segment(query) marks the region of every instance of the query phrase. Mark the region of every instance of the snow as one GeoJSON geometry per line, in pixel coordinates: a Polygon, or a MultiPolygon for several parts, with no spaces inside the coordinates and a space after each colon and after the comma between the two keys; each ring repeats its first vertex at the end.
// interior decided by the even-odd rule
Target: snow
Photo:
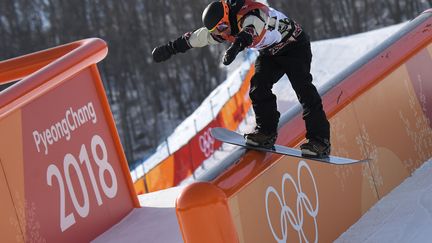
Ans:
{"type": "Polygon", "coordinates": [[[91,242],[94,243],[113,243],[126,242],[130,243],[147,242],[170,243],[183,243],[175,212],[175,208],[171,207],[164,208],[158,207],[144,207],[142,208],[136,208],[117,224],[91,242]]]}
{"type": "MultiPolygon", "coordinates": [[[[335,242],[431,242],[432,236],[432,160],[429,160],[408,179],[373,206],[361,219],[338,238],[335,242]]],[[[182,242],[181,235],[175,212],[175,200],[183,188],[194,181],[194,177],[189,177],[180,186],[139,196],[140,203],[143,208],[135,209],[117,225],[97,238],[94,242],[182,242]]],[[[208,97],[191,117],[185,120],[149,160],[132,172],[132,178],[138,178],[158,163],[171,152],[185,144],[199,129],[206,126],[213,116],[222,106],[229,97],[229,93],[233,94],[240,85],[239,81],[244,75],[256,56],[256,52],[250,52],[241,56],[244,60],[237,60],[228,70],[230,74],[228,79],[208,97]]],[[[314,83],[319,89],[334,76],[384,40],[389,36],[399,30],[404,24],[400,24],[378,30],[342,38],[312,42],[313,60],[311,70],[314,77],[314,83]]],[[[273,90],[278,97],[278,107],[281,112],[285,111],[292,105],[298,102],[288,80],[285,76],[278,83],[274,85],[273,90]]],[[[218,151],[194,172],[194,176],[198,177],[229,155],[237,150],[236,146],[224,145],[222,149],[218,151]]],[[[253,127],[253,116],[252,111],[238,130],[244,131],[253,127]]]]}
{"type": "Polygon", "coordinates": [[[183,242],[175,211],[175,201],[184,186],[179,186],[164,190],[139,196],[140,204],[142,208],[136,208],[117,224],[91,242],[94,243],[111,243],[126,242],[131,243],[146,242],[169,243],[181,243],[183,242]]]}
{"type": "Polygon", "coordinates": [[[170,188],[165,190],[158,191],[139,196],[140,205],[143,207],[166,208],[174,208],[175,206],[175,201],[177,197],[185,186],[184,184],[183,186],[179,186],[170,188]]]}
{"type": "MultiPolygon", "coordinates": [[[[353,63],[370,50],[374,48],[384,40],[401,28],[405,23],[395,25],[377,30],[341,38],[312,42],[311,45],[313,56],[311,66],[311,72],[314,79],[313,84],[319,89],[337,74],[353,63]]],[[[285,75],[279,82],[274,85],[273,91],[278,98],[278,109],[283,112],[289,109],[294,104],[298,103],[297,98],[288,79],[285,75]]]]}
{"type": "Polygon", "coordinates": [[[429,160],[410,177],[383,198],[366,213],[362,217],[358,222],[351,227],[334,242],[338,243],[351,242],[423,242],[432,242],[432,160],[429,160]]]}

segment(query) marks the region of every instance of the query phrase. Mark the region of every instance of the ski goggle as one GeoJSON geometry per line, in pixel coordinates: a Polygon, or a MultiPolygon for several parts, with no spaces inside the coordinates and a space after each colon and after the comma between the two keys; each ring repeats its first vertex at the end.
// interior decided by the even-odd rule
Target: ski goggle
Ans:
{"type": "Polygon", "coordinates": [[[226,32],[229,28],[229,24],[228,24],[224,22],[222,23],[218,23],[218,25],[217,25],[212,29],[208,31],[211,33],[218,34],[222,34],[226,32]]]}
{"type": "Polygon", "coordinates": [[[222,19],[211,29],[210,28],[209,32],[217,34],[221,34],[225,32],[225,31],[229,29],[229,7],[225,0],[223,0],[221,1],[224,11],[224,15],[222,19]]]}

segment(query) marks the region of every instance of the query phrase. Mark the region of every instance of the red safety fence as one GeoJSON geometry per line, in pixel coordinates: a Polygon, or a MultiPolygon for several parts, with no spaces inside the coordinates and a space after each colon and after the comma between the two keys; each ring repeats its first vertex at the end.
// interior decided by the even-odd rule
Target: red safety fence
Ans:
{"type": "Polygon", "coordinates": [[[214,120],[202,130],[189,142],[189,146],[191,154],[191,168],[193,172],[197,168],[203,163],[201,162],[205,160],[212,156],[215,151],[221,147],[221,143],[213,138],[210,133],[211,128],[216,127],[221,127],[220,120],[214,120]]]}

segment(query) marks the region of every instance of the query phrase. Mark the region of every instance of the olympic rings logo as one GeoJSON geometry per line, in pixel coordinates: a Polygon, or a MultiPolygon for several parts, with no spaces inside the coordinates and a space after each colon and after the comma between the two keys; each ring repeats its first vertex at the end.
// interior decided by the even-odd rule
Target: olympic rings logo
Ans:
{"type": "Polygon", "coordinates": [[[204,134],[199,137],[199,143],[200,149],[205,156],[207,158],[214,153],[214,145],[215,139],[212,137],[210,133],[210,129],[208,129],[208,130],[204,132],[204,134]]]}
{"type": "Polygon", "coordinates": [[[305,212],[306,211],[307,215],[313,218],[315,229],[315,238],[314,242],[318,242],[318,231],[317,218],[319,206],[318,191],[314,177],[310,168],[303,160],[299,164],[297,173],[298,181],[298,185],[290,174],[286,173],[283,175],[282,182],[282,198],[273,186],[269,186],[266,191],[266,197],[265,201],[266,205],[266,211],[268,223],[275,240],[279,243],[285,243],[288,239],[288,222],[298,234],[299,242],[310,242],[306,236],[303,227],[305,212]],[[272,223],[269,213],[269,196],[274,195],[279,203],[281,208],[279,224],[280,223],[280,228],[281,236],[278,235],[273,227],[277,224],[272,223]],[[303,168],[308,172],[313,183],[315,192],[316,204],[314,208],[308,196],[303,192],[302,183],[301,172],[303,168]],[[296,213],[286,205],[285,185],[292,185],[297,193],[296,206],[296,213]]]}

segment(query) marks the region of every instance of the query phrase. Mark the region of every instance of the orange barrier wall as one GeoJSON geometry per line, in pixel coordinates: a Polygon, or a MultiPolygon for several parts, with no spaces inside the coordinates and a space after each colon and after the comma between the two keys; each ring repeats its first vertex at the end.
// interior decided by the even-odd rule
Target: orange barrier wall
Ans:
{"type": "MultiPolygon", "coordinates": [[[[146,182],[148,186],[148,192],[152,192],[168,188],[173,186],[174,184],[174,156],[169,156],[168,158],[163,161],[147,173],[145,175],[146,182]]],[[[138,195],[139,191],[137,191],[138,195]]],[[[134,183],[137,184],[137,182],[134,183]]]]}
{"type": "Polygon", "coordinates": [[[0,62],[0,83],[23,79],[0,93],[0,163],[1,167],[0,180],[0,225],[2,242],[88,242],[118,222],[134,208],[139,206],[125,158],[96,64],[107,55],[107,49],[105,42],[99,39],[87,39],[47,50],[0,62]]]}
{"type": "Polygon", "coordinates": [[[143,176],[142,178],[141,178],[134,183],[134,187],[135,191],[137,194],[138,195],[146,193],[148,191],[145,179],[143,176]]]}
{"type": "MultiPolygon", "coordinates": [[[[223,242],[332,242],[383,196],[399,184],[426,160],[432,157],[432,111],[432,84],[428,81],[432,79],[432,11],[427,11],[414,20],[382,45],[364,57],[330,86],[323,96],[323,102],[331,123],[333,155],[358,159],[370,157],[371,162],[342,166],[330,165],[309,160],[252,151],[245,152],[240,158],[233,156],[231,163],[224,167],[217,177],[204,177],[199,180],[208,180],[213,188],[209,187],[209,191],[223,190],[224,197],[217,194],[214,198],[227,204],[226,208],[230,213],[229,218],[223,214],[210,221],[201,220],[195,213],[198,209],[202,214],[214,210],[214,203],[210,199],[206,206],[198,199],[191,201],[196,187],[202,188],[202,185],[192,184],[184,190],[177,200],[177,214],[185,242],[219,242],[205,237],[207,231],[210,236],[214,230],[234,224],[235,236],[224,236],[223,242]],[[199,232],[188,225],[200,224],[199,232]]],[[[305,131],[299,107],[283,116],[278,143],[290,146],[297,146],[303,139],[305,131]]]]}
{"type": "Polygon", "coordinates": [[[210,129],[216,127],[226,127],[235,130],[243,120],[251,106],[251,102],[248,95],[250,80],[254,72],[253,65],[245,77],[240,89],[231,97],[218,113],[215,119],[199,132],[185,145],[166,159],[161,162],[134,183],[138,194],[160,190],[175,186],[188,177],[207,159],[221,146],[221,142],[215,140],[210,134],[210,129]],[[145,178],[148,191],[143,190],[142,185],[143,183],[142,178],[145,178]]]}
{"type": "Polygon", "coordinates": [[[251,106],[251,102],[249,98],[249,94],[250,80],[254,73],[254,65],[252,65],[244,80],[242,85],[237,93],[231,97],[231,99],[226,103],[222,109],[219,114],[219,119],[223,126],[231,130],[236,130],[245,117],[251,106]]]}

